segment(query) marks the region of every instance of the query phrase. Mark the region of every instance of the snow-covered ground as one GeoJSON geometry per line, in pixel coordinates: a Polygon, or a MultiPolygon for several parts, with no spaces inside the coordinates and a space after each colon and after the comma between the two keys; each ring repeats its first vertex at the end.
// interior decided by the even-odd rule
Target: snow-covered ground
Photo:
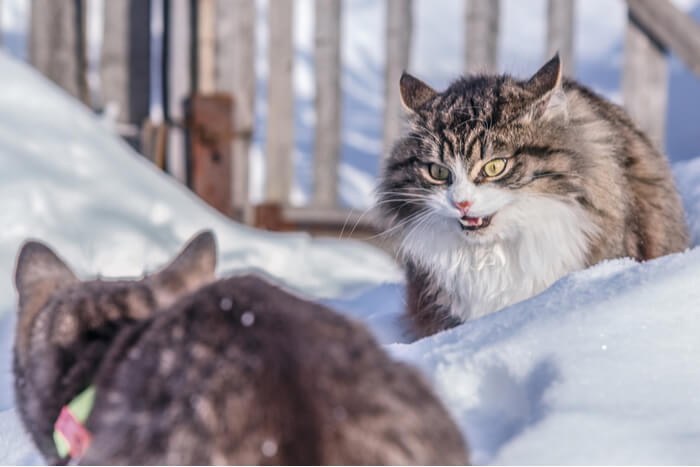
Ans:
{"type": "MultiPolygon", "coordinates": [[[[83,277],[137,275],[166,261],[195,230],[214,228],[220,245],[219,274],[257,269],[305,295],[319,299],[366,322],[394,356],[418,365],[435,385],[471,445],[474,463],[545,463],[695,463],[700,456],[700,391],[700,249],[640,264],[627,260],[610,261],[564,278],[541,295],[455,329],[412,344],[403,343],[397,320],[403,306],[401,273],[384,253],[364,244],[349,241],[312,239],[302,234],[276,234],[257,231],[229,221],[200,202],[185,189],[144,162],[91,115],[27,67],[0,54],[0,258],[0,464],[41,463],[18,421],[13,397],[10,358],[16,296],[11,284],[15,255],[26,236],[50,242],[83,277]]],[[[699,158],[673,165],[688,214],[694,246],[700,244],[700,162],[699,158]]]]}

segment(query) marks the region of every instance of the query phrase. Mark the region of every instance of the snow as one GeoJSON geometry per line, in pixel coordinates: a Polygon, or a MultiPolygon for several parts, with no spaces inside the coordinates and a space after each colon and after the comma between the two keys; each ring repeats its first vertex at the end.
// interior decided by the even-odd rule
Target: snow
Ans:
{"type": "MultiPolygon", "coordinates": [[[[362,243],[256,231],[225,219],[172,180],[142,160],[89,113],[49,83],[23,65],[0,54],[0,284],[0,464],[42,463],[18,421],[12,392],[11,353],[16,297],[12,284],[14,261],[21,242],[27,237],[43,239],[56,249],[81,276],[133,276],[164,263],[194,232],[207,227],[215,230],[220,248],[219,275],[255,269],[299,292],[366,322],[391,354],[419,366],[433,383],[469,441],[474,463],[510,464],[695,463],[700,455],[700,431],[696,418],[700,408],[700,261],[699,248],[640,264],[622,258],[565,277],[539,296],[459,327],[412,344],[405,343],[398,320],[404,304],[402,274],[386,254],[362,243]]],[[[382,83],[379,71],[382,49],[367,33],[345,35],[352,44],[345,81],[349,106],[346,117],[342,198],[361,206],[371,203],[372,172],[381,143],[379,136],[382,83]]],[[[600,31],[579,41],[581,74],[616,83],[589,63],[603,52],[607,67],[619,53],[621,30],[605,26],[625,17],[615,6],[595,22],[595,1],[576,3],[584,11],[579,22],[596,23],[600,31]]],[[[449,12],[449,23],[437,23],[427,0],[418,1],[417,55],[460,41],[462,31],[457,28],[463,11],[452,2],[440,1],[449,12]],[[433,45],[421,24],[438,24],[433,45]]],[[[687,212],[694,248],[700,243],[700,157],[678,156],[674,169],[687,212]]],[[[308,173],[313,94],[308,53],[299,86],[297,168],[308,173]]],[[[416,60],[417,73],[438,84],[459,72],[461,51],[457,46],[435,64],[416,60]]],[[[538,47],[523,43],[522,59],[507,58],[518,42],[506,37],[503,47],[506,62],[523,72],[541,59],[538,47]]],[[[383,14],[375,1],[348,2],[357,22],[381,29],[383,14]]],[[[505,19],[508,29],[531,27],[511,13],[505,19]]],[[[521,30],[528,41],[540,41],[541,32],[521,30]]],[[[302,182],[295,195],[302,202],[306,192],[302,182]]],[[[262,152],[258,135],[257,168],[261,168],[262,152]]],[[[308,52],[312,38],[297,38],[308,52]]],[[[531,7],[539,16],[544,1],[531,7]]],[[[312,2],[304,0],[301,7],[311,11],[312,2]]],[[[685,0],[688,9],[698,4],[685,0]]]]}

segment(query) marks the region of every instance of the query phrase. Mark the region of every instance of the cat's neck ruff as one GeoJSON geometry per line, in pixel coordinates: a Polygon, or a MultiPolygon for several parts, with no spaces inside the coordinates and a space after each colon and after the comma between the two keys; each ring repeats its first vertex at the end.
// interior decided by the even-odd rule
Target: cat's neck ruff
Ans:
{"type": "Polygon", "coordinates": [[[596,235],[596,228],[583,210],[567,202],[546,196],[527,196],[497,214],[490,228],[493,233],[476,238],[456,228],[452,219],[437,218],[430,228],[419,228],[407,231],[403,237],[400,252],[430,275],[432,285],[446,291],[451,300],[451,314],[463,321],[480,317],[537,294],[568,273],[585,267],[591,239],[596,235]],[[437,229],[435,223],[442,223],[437,229]]]}

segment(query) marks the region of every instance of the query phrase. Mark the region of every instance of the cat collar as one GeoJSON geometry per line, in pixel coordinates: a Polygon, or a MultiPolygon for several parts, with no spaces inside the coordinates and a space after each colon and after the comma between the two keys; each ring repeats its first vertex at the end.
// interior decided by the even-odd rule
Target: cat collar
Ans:
{"type": "Polygon", "coordinates": [[[62,407],[60,414],[54,425],[53,439],[58,453],[61,458],[65,458],[68,454],[74,460],[80,459],[86,453],[91,441],[91,434],[83,425],[87,419],[93,407],[95,395],[95,387],[91,384],[67,405],[62,407]]]}

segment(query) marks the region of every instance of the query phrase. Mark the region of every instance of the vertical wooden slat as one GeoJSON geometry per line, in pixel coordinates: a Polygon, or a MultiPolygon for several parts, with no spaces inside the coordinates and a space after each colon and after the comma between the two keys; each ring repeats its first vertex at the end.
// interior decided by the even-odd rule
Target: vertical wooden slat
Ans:
{"type": "Polygon", "coordinates": [[[255,55],[255,35],[256,17],[255,0],[217,0],[217,41],[216,80],[218,89],[228,92],[233,96],[234,128],[236,136],[232,144],[232,202],[234,209],[234,217],[249,223],[251,213],[248,207],[248,190],[249,156],[255,117],[254,111],[256,90],[255,55]]]}
{"type": "Polygon", "coordinates": [[[468,0],[466,14],[466,32],[465,59],[466,71],[470,73],[493,73],[498,72],[499,28],[500,0],[468,0]]]}
{"type": "Polygon", "coordinates": [[[386,23],[386,53],[385,86],[384,129],[383,138],[383,157],[386,158],[389,154],[396,139],[401,135],[403,109],[400,101],[399,84],[401,73],[409,67],[412,41],[413,19],[413,0],[387,0],[386,23]]]}
{"type": "Polygon", "coordinates": [[[164,78],[166,119],[169,124],[166,161],[168,172],[183,183],[187,183],[187,157],[186,134],[184,129],[185,111],[185,102],[192,90],[192,69],[191,65],[192,33],[192,16],[190,0],[166,0],[166,32],[164,40],[165,46],[165,69],[164,78]]]}
{"type": "Polygon", "coordinates": [[[216,89],[215,60],[216,62],[216,5],[215,0],[197,0],[197,91],[204,93],[213,93],[216,89]]]}
{"type": "Polygon", "coordinates": [[[267,127],[266,142],[266,160],[267,166],[266,197],[268,202],[284,203],[288,202],[293,174],[292,158],[294,117],[293,113],[294,97],[292,82],[293,64],[293,0],[275,0],[268,3],[269,50],[267,127]]]}
{"type": "Polygon", "coordinates": [[[230,178],[231,170],[231,147],[230,140],[233,135],[232,124],[232,101],[230,95],[219,93],[212,94],[195,94],[189,102],[188,125],[190,132],[190,136],[192,160],[192,188],[201,198],[224,214],[229,216],[231,212],[231,182],[230,178]]]}
{"type": "Polygon", "coordinates": [[[574,24],[575,0],[548,0],[547,17],[547,52],[546,59],[548,59],[558,52],[563,65],[565,76],[573,76],[575,72],[574,45],[574,24]]]}
{"type": "Polygon", "coordinates": [[[669,81],[668,61],[663,47],[646,34],[633,15],[629,15],[627,22],[624,55],[623,86],[623,98],[625,107],[634,120],[658,148],[663,149],[664,143],[669,81]]]}
{"type": "Polygon", "coordinates": [[[31,7],[31,25],[29,49],[30,62],[42,73],[60,86],[73,96],[87,103],[87,92],[85,42],[85,30],[84,5],[82,0],[32,0],[31,7]]]}
{"type": "Polygon", "coordinates": [[[316,94],[315,98],[316,120],[314,154],[314,179],[313,202],[314,206],[335,206],[337,198],[338,164],[340,148],[341,88],[341,65],[340,48],[341,26],[341,0],[315,0],[315,39],[314,43],[315,83],[316,94]]]}
{"type": "Polygon", "coordinates": [[[121,123],[122,133],[130,144],[138,150],[139,144],[139,129],[149,114],[150,78],[150,0],[106,0],[104,4],[104,27],[101,63],[101,86],[104,105],[117,107],[117,121],[121,123]]]}

